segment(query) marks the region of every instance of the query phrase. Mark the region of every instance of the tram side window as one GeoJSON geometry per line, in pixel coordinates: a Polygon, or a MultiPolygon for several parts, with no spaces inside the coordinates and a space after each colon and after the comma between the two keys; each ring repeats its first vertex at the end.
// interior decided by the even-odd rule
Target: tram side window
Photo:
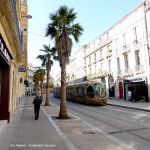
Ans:
{"type": "Polygon", "coordinates": [[[75,92],[73,91],[73,87],[70,88],[70,93],[71,93],[75,92]]]}
{"type": "Polygon", "coordinates": [[[67,87],[66,91],[67,89],[67,95],[69,96],[73,96],[73,87],[67,87]]]}
{"type": "Polygon", "coordinates": [[[87,96],[93,98],[94,97],[94,93],[92,85],[91,87],[90,85],[87,89],[87,96]]]}
{"type": "Polygon", "coordinates": [[[82,96],[84,96],[84,87],[80,87],[80,91],[79,95],[82,96]]]}
{"type": "Polygon", "coordinates": [[[84,92],[84,91],[83,87],[76,87],[76,96],[83,96],[84,92]]]}
{"type": "Polygon", "coordinates": [[[76,87],[75,95],[78,96],[79,96],[79,87],[76,87]]]}

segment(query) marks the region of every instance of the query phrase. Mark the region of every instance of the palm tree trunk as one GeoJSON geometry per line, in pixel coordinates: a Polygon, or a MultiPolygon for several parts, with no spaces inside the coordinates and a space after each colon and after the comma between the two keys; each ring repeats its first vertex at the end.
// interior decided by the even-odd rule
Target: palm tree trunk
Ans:
{"type": "Polygon", "coordinates": [[[41,81],[41,95],[43,101],[43,81],[41,81]]]}
{"type": "Polygon", "coordinates": [[[39,82],[38,84],[39,80],[36,84],[35,90],[36,92],[37,97],[39,94],[39,82]]]}
{"type": "Polygon", "coordinates": [[[59,119],[68,119],[69,118],[68,115],[67,109],[66,94],[66,65],[64,60],[61,66],[61,101],[60,106],[59,119]]]}
{"type": "Polygon", "coordinates": [[[37,95],[37,83],[35,81],[35,95],[37,95]]]}
{"type": "Polygon", "coordinates": [[[48,60],[47,67],[47,76],[46,89],[46,97],[45,106],[50,106],[49,97],[48,99],[49,90],[48,92],[49,84],[49,78],[50,66],[50,62],[48,60]]]}

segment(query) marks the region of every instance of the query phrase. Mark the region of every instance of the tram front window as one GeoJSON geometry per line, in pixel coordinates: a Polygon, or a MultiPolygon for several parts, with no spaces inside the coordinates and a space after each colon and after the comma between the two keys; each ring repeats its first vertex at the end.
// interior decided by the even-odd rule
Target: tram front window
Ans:
{"type": "Polygon", "coordinates": [[[105,95],[104,92],[103,85],[99,83],[95,83],[93,86],[94,92],[95,95],[98,96],[104,96],[105,95]]]}
{"type": "Polygon", "coordinates": [[[95,97],[94,96],[94,93],[92,85],[91,87],[90,85],[87,89],[87,96],[91,98],[95,97]]]}

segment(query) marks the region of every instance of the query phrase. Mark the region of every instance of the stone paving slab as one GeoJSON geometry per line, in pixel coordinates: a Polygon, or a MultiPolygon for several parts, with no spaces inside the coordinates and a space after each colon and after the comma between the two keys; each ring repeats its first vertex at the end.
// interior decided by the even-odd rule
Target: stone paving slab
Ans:
{"type": "Polygon", "coordinates": [[[22,108],[19,107],[19,109],[12,118],[10,122],[3,130],[0,135],[0,150],[23,150],[21,149],[30,150],[35,150],[33,149],[40,150],[47,150],[52,149],[56,150],[67,149],[67,148],[63,141],[59,136],[53,127],[48,121],[47,117],[45,115],[41,109],[40,113],[39,120],[35,120],[34,117],[33,106],[32,104],[33,98],[29,97],[24,99],[25,100],[24,107],[21,106],[22,108]]]}
{"type": "Polygon", "coordinates": [[[40,150],[129,150],[133,150],[133,148],[121,141],[117,139],[90,125],[79,118],[70,114],[71,118],[67,120],[56,119],[56,117],[59,113],[59,107],[52,105],[47,107],[45,106],[41,106],[39,120],[35,120],[34,117],[33,106],[32,102],[34,97],[30,96],[31,97],[24,97],[20,103],[18,109],[18,111],[13,114],[9,124],[0,132],[0,150],[35,150],[33,149],[40,150]]]}
{"type": "MultiPolygon", "coordinates": [[[[59,108],[56,106],[51,106],[49,110],[49,108],[45,108],[46,113],[50,116],[52,121],[50,122],[54,122],[55,126],[61,130],[61,135],[66,136],[69,141],[73,145],[75,149],[80,150],[131,150],[129,149],[133,150],[134,148],[117,139],[116,138],[105,133],[99,129],[96,128],[81,120],[80,118],[70,115],[71,118],[67,120],[56,119],[56,118],[59,113],[59,108]]],[[[58,132],[60,132],[59,130],[58,132]]]]}

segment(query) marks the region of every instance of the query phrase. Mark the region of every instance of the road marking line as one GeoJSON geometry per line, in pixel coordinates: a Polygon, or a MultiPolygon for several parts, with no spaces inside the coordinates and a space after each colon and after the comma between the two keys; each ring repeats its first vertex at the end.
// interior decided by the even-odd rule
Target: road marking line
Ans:
{"type": "Polygon", "coordinates": [[[82,119],[78,117],[70,113],[68,113],[76,119],[73,120],[80,120],[82,119]]]}
{"type": "MultiPolygon", "coordinates": [[[[116,138],[116,137],[109,135],[104,131],[99,128],[96,127],[92,125],[87,122],[82,120],[84,124],[85,124],[91,128],[95,131],[103,134],[108,138],[115,142],[116,143],[120,145],[124,148],[128,150],[136,150],[134,147],[127,144],[119,139],[116,138]]],[[[79,117],[76,116],[78,119],[79,117]]],[[[72,115],[71,112],[70,114],[72,115]]],[[[74,116],[75,118],[75,115],[73,115],[74,116]]]]}
{"type": "Polygon", "coordinates": [[[60,137],[62,138],[66,145],[69,149],[70,150],[78,150],[76,148],[70,141],[65,134],[66,133],[63,133],[59,127],[52,119],[49,114],[45,111],[43,107],[42,106],[42,110],[46,116],[47,116],[49,121],[55,129],[60,137]]]}

